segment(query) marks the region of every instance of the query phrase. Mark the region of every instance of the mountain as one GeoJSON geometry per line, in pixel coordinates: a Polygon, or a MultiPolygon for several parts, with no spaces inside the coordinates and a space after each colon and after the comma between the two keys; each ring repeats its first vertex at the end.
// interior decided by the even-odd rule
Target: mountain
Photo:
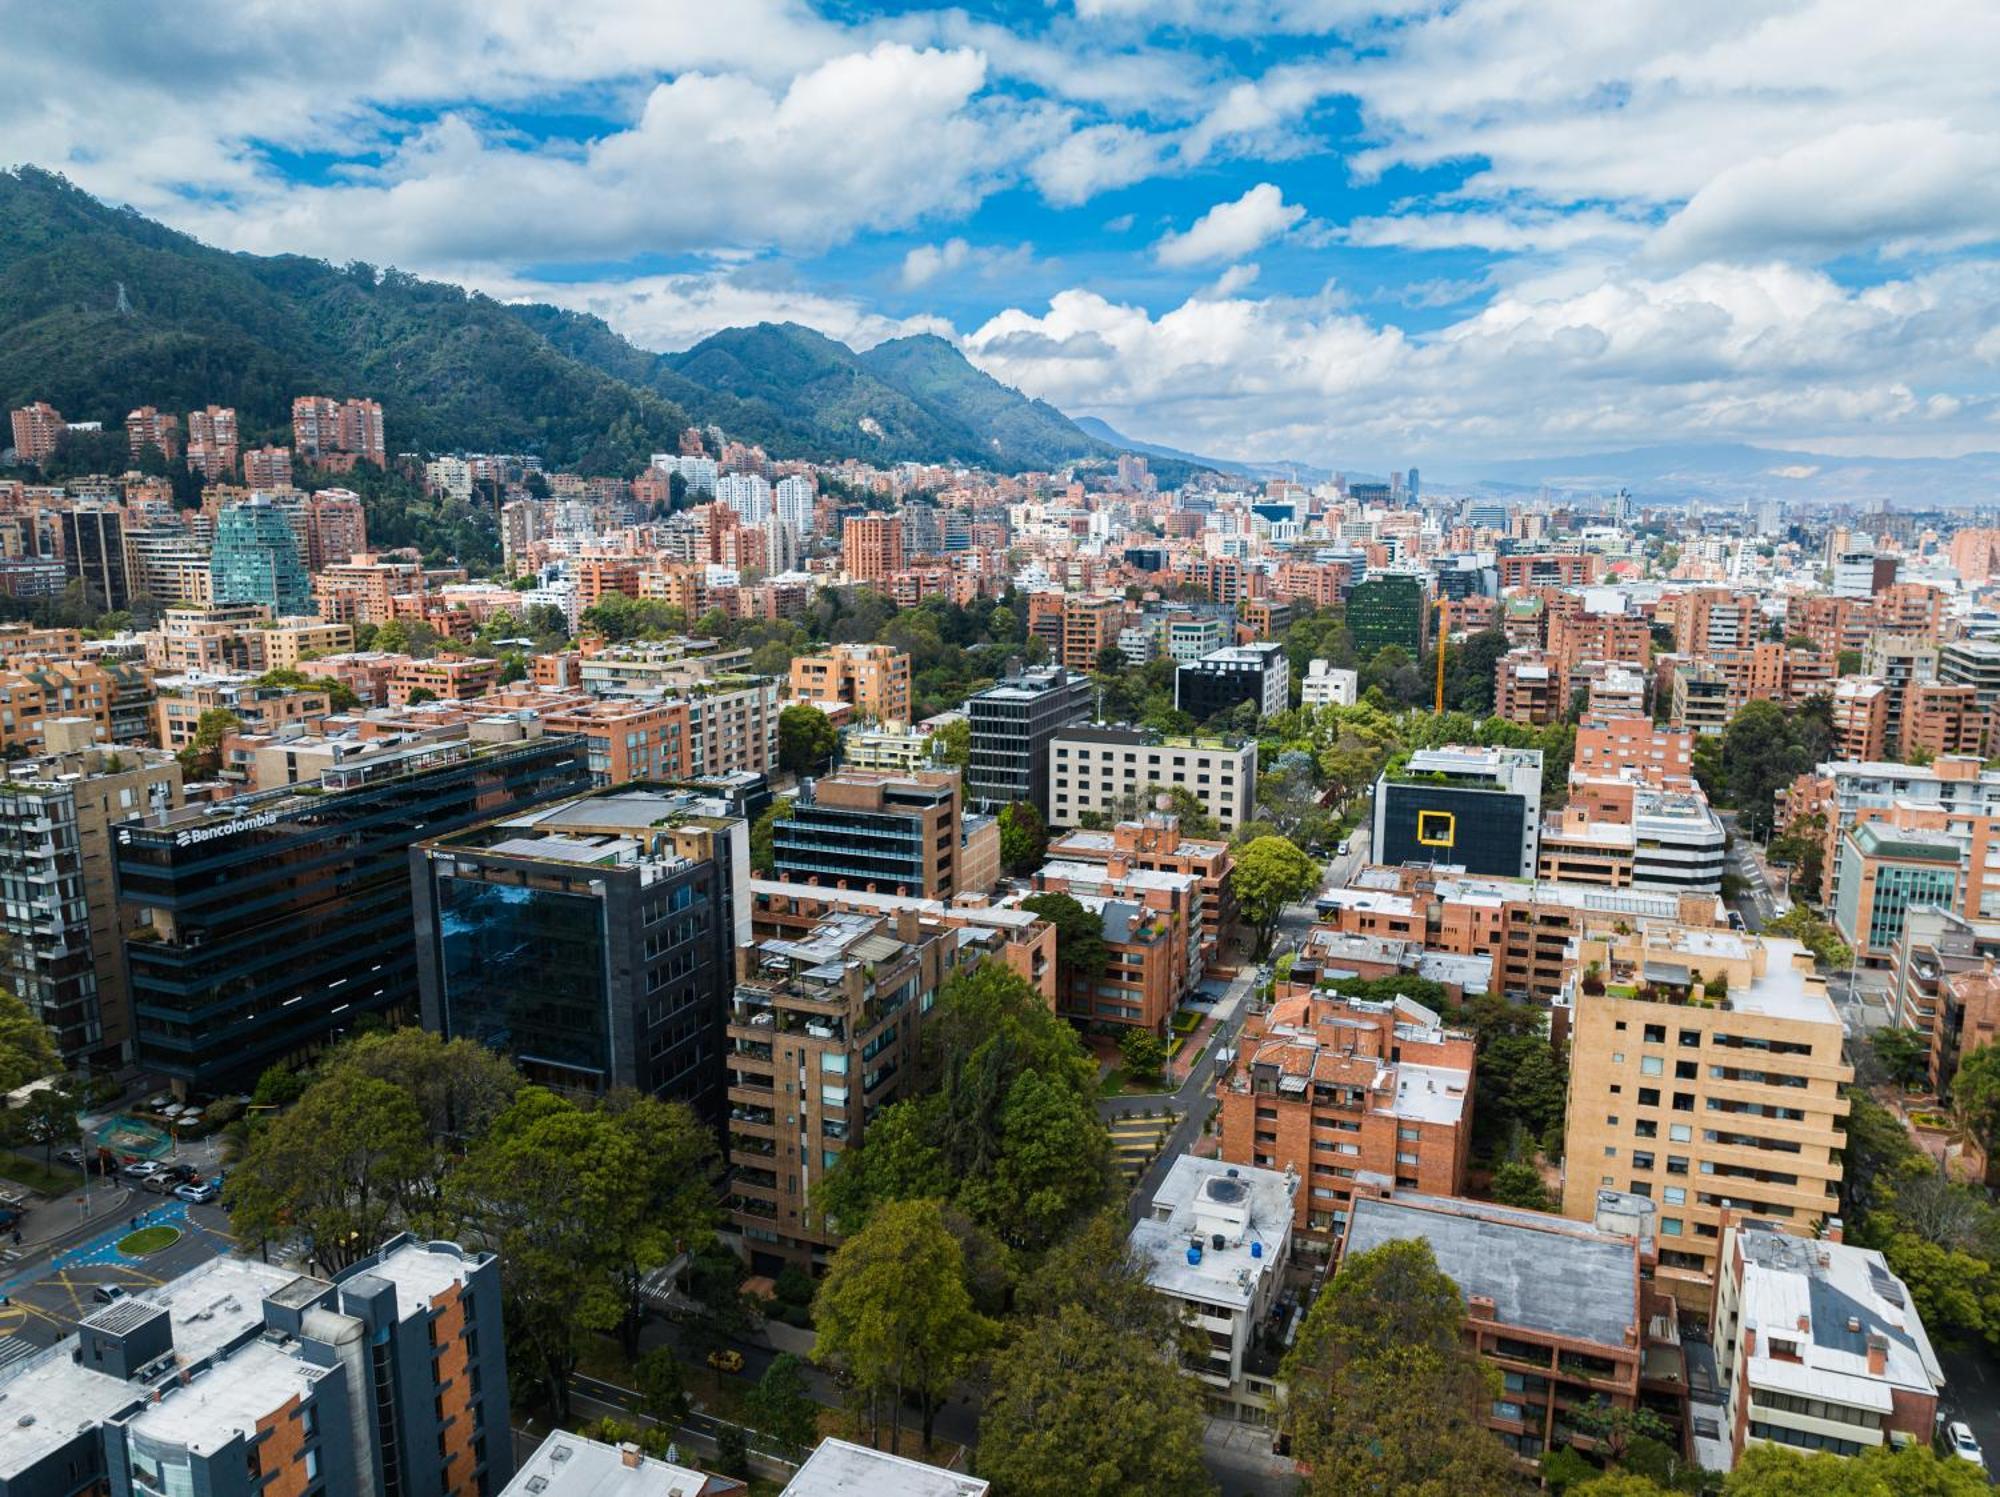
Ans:
{"type": "Polygon", "coordinates": [[[1074,424],[1093,438],[1113,448],[1240,477],[1253,478],[1287,478],[1306,483],[1317,483],[1332,477],[1331,470],[1307,462],[1288,460],[1234,460],[1203,456],[1164,445],[1140,441],[1124,436],[1098,417],[1074,417],[1074,424]]]}
{"type": "Polygon", "coordinates": [[[860,355],[862,365],[889,384],[904,391],[939,418],[972,430],[987,445],[989,463],[1011,467],[1054,468],[1068,461],[1112,456],[1120,444],[1106,443],[1089,435],[1054,406],[1028,397],[973,366],[952,343],[929,334],[884,341],[860,355]]]}
{"type": "Polygon", "coordinates": [[[1701,443],[1653,446],[1606,453],[1459,464],[1425,468],[1427,490],[1454,489],[1505,497],[1546,487],[1559,492],[1604,494],[1626,486],[1640,502],[1777,500],[1809,503],[1896,504],[1918,507],[1992,504],[2000,494],[2000,453],[1975,453],[1953,458],[1890,458],[1858,455],[1841,456],[1736,443],[1701,443]]]}
{"type": "Polygon", "coordinates": [[[458,288],[364,265],[341,268],[295,256],[263,257],[222,252],[128,211],[107,207],[53,174],[25,167],[0,181],[0,396],[7,407],[43,398],[73,420],[100,420],[113,427],[139,404],[180,411],[214,402],[237,407],[246,439],[283,438],[295,394],[367,395],[382,401],[390,449],[538,451],[553,463],[617,472],[672,444],[686,417],[672,402],[562,353],[499,303],[458,288]]]}

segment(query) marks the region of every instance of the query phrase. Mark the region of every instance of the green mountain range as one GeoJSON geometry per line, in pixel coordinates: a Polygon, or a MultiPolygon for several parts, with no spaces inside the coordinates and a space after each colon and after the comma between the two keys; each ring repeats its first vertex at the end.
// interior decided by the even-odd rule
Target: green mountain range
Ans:
{"type": "Polygon", "coordinates": [[[680,353],[658,354],[634,347],[599,319],[543,305],[515,306],[390,269],[219,251],[130,211],[108,207],[54,174],[23,167],[0,178],[0,406],[47,400],[72,421],[98,420],[113,428],[141,404],[178,412],[212,403],[236,406],[246,442],[288,439],[291,398],[304,393],[373,397],[382,403],[390,451],[524,451],[587,473],[634,472],[653,451],[672,451],[684,425],[712,423],[781,457],[970,463],[1011,471],[1110,457],[1118,449],[974,368],[946,341],[932,337],[898,339],[862,353],[796,324],[727,329],[680,353]]]}

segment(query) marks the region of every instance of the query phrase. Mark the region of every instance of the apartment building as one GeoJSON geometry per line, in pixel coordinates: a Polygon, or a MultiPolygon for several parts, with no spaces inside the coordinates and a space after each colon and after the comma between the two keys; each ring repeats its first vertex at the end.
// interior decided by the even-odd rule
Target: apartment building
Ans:
{"type": "Polygon", "coordinates": [[[1592,1444],[1590,1433],[1574,1420],[1574,1411],[1598,1401],[1619,1409],[1634,1409],[1644,1400],[1647,1275],[1654,1241],[1644,1229],[1647,1205],[1609,1193],[1602,1209],[1581,1220],[1399,1187],[1389,1192],[1378,1183],[1357,1191],[1340,1245],[1342,1258],[1399,1242],[1423,1241],[1464,1298],[1466,1344],[1497,1374],[1498,1394],[1482,1411],[1483,1421],[1518,1457],[1536,1461],[1556,1444],[1592,1444]]]}
{"type": "Polygon", "coordinates": [[[343,466],[336,458],[367,460],[379,467],[386,467],[386,443],[381,405],[376,401],[357,398],[338,401],[326,396],[301,396],[294,399],[292,410],[294,445],[300,458],[311,465],[331,468],[343,466]]]}
{"type": "Polygon", "coordinates": [[[1299,1181],[1297,1175],[1181,1154],[1175,1160],[1128,1239],[1129,1252],[1144,1268],[1149,1285],[1172,1305],[1187,1323],[1207,1336],[1206,1354],[1182,1357],[1182,1371],[1202,1384],[1209,1414],[1253,1426],[1271,1423],[1280,1401],[1276,1376],[1286,1350],[1285,1323],[1271,1321],[1285,1265],[1289,1260],[1299,1181]]]}
{"type": "Polygon", "coordinates": [[[67,1066],[81,1070],[116,1070],[129,1056],[130,1029],[128,991],[112,864],[112,824],[149,809],[170,809],[181,804],[181,768],[173,755],[147,748],[112,749],[98,738],[99,725],[87,719],[56,719],[45,724],[43,757],[13,760],[0,784],[0,874],[14,892],[0,909],[0,930],[5,936],[4,966],[12,989],[50,1031],[67,1066]]]}
{"type": "Polygon", "coordinates": [[[868,1121],[914,1086],[923,1018],[960,959],[977,960],[978,947],[959,945],[963,932],[925,923],[914,911],[899,911],[892,919],[847,912],[828,913],[803,934],[769,937],[737,946],[736,983],[726,1023],[728,1215],[756,1272],[775,1272],[787,1265],[822,1268],[838,1240],[835,1228],[814,1201],[813,1192],[845,1148],[862,1143],[868,1121]]]}
{"type": "Polygon", "coordinates": [[[1164,626],[1164,638],[1167,657],[1179,664],[1189,663],[1211,653],[1222,646],[1225,632],[1224,621],[1219,615],[1178,616],[1167,619],[1164,626]]]}
{"type": "Polygon", "coordinates": [[[421,592],[426,584],[423,565],[413,561],[392,561],[366,553],[358,553],[328,565],[312,577],[312,590],[318,614],[327,619],[352,624],[382,625],[397,617],[396,596],[421,592]]]}
{"type": "Polygon", "coordinates": [[[290,489],[293,476],[293,454],[291,448],[267,445],[246,450],[242,455],[242,476],[245,489],[260,492],[290,489]]]}
{"type": "Polygon", "coordinates": [[[841,558],[843,571],[851,581],[885,583],[904,569],[905,561],[902,518],[897,515],[872,514],[847,517],[843,522],[841,558]]]}
{"type": "Polygon", "coordinates": [[[214,710],[226,710],[237,717],[239,730],[252,733],[271,732],[290,725],[303,726],[324,717],[331,709],[331,696],[322,690],[256,685],[253,678],[240,675],[206,675],[191,672],[178,677],[161,677],[156,683],[158,694],[153,706],[156,742],[175,752],[192,747],[199,733],[202,714],[214,710]]]}
{"type": "Polygon", "coordinates": [[[204,606],[212,596],[209,545],[178,526],[127,527],[124,534],[125,568],[132,595],[152,599],[156,604],[204,606]]]}
{"type": "Polygon", "coordinates": [[[409,705],[413,700],[471,701],[483,696],[497,685],[502,663],[489,657],[441,654],[432,657],[399,661],[390,672],[390,705],[400,707],[409,705]]]}
{"type": "Polygon", "coordinates": [[[224,1255],[84,1317],[70,1335],[0,1366],[0,1398],[22,1413],[0,1429],[0,1489],[12,1493],[204,1493],[233,1497],[275,1492],[385,1497],[420,1491],[467,1497],[497,1490],[515,1469],[507,1422],[508,1385],[497,1258],[403,1233],[328,1281],[248,1258],[224,1255]]]}
{"type": "Polygon", "coordinates": [[[1829,870],[1828,908],[1831,919],[1862,964],[1885,965],[1893,955],[1911,907],[1932,906],[1985,916],[1996,910],[1968,887],[1970,878],[1984,883],[1983,859],[1973,853],[1975,840],[1981,849],[1995,847],[1995,819],[1978,816],[1948,828],[1943,814],[1898,806],[1888,811],[1867,811],[1840,836],[1836,860],[1829,870]]]}
{"type": "Polygon", "coordinates": [[[1967,638],[1953,641],[1938,647],[1935,676],[1942,683],[1973,686],[1980,705],[1991,711],[2000,705],[2000,640],[1967,638]]]}
{"type": "Polygon", "coordinates": [[[572,700],[540,710],[544,725],[549,733],[576,736],[584,741],[593,784],[614,787],[639,781],[677,779],[691,773],[691,733],[688,703],[670,698],[652,700],[632,698],[572,700]]]}
{"type": "Polygon", "coordinates": [[[1994,961],[2000,957],[2000,921],[1968,918],[1939,906],[1914,906],[1906,912],[1904,932],[1896,947],[1890,1002],[1892,1023],[1915,1031],[1928,1040],[1927,1081],[1934,1093],[1947,1091],[1963,1053],[2000,1038],[2000,985],[1993,980],[1994,961]]]}
{"type": "Polygon", "coordinates": [[[1104,970],[1094,976],[1074,973],[1067,988],[1059,984],[1056,1011],[1078,1024],[1110,1024],[1142,1028],[1164,1037],[1171,1015],[1205,970],[1202,879],[1190,873],[1134,868],[1115,859],[1103,864],[1052,859],[1032,877],[1036,892],[1066,893],[1099,919],[1107,958],[1104,970]]]}
{"type": "Polygon", "coordinates": [[[1597,580],[1597,570],[1601,559],[1595,554],[1520,553],[1499,555],[1495,561],[1501,591],[1533,587],[1575,588],[1589,586],[1597,580]]]}
{"type": "MultiPolygon", "coordinates": [[[[906,1497],[987,1497],[991,1484],[985,1480],[832,1437],[822,1440],[781,1492],[780,1497],[906,1497]]],[[[691,1490],[686,1497],[702,1497],[691,1490]]]]}
{"type": "Polygon", "coordinates": [[[1726,1396],[1725,1434],[1733,1460],[1760,1442],[1849,1457],[1886,1445],[1927,1444],[1934,1438],[1944,1373],[1908,1289],[1877,1251],[1846,1244],[1837,1228],[1815,1242],[1733,1214],[1724,1231],[1712,1341],[1726,1396]]]}
{"type": "Polygon", "coordinates": [[[842,729],[839,759],[844,767],[906,774],[930,766],[935,760],[936,744],[931,733],[906,722],[873,727],[857,723],[842,729]]]}
{"type": "Polygon", "coordinates": [[[1306,707],[1353,706],[1358,696],[1358,671],[1332,668],[1326,660],[1315,659],[1310,662],[1307,674],[1301,679],[1301,705],[1306,707]]]}
{"type": "Polygon", "coordinates": [[[790,666],[790,694],[795,700],[828,704],[846,703],[865,722],[907,724],[911,719],[911,675],[909,655],[883,644],[836,644],[818,654],[795,657],[790,666]]]}
{"type": "Polygon", "coordinates": [[[907,912],[948,930],[961,929],[972,932],[968,938],[1039,992],[1053,1008],[1057,994],[1055,927],[1037,914],[1009,905],[991,903],[977,896],[962,896],[952,902],[754,878],[751,882],[752,935],[757,939],[807,934],[828,913],[845,912],[892,920],[907,912]]]}
{"type": "Polygon", "coordinates": [[[690,741],[693,746],[692,774],[708,776],[739,772],[768,773],[777,766],[777,728],[780,706],[777,682],[766,677],[721,675],[689,688],[686,694],[690,741]]]}
{"type": "Polygon", "coordinates": [[[1836,682],[1832,697],[1832,722],[1833,746],[1842,759],[1877,760],[1886,758],[1891,690],[1887,682],[1869,677],[1846,677],[1836,682]]]}
{"type": "Polygon", "coordinates": [[[1346,1227],[1357,1181],[1365,1174],[1438,1195],[1462,1191],[1469,1152],[1475,1041],[1470,1034],[1446,1029],[1436,1013],[1407,997],[1384,1003],[1345,999],[1329,991],[1280,997],[1267,1011],[1250,1015],[1238,1035],[1235,1059],[1217,1078],[1219,1157],[1227,1162],[1286,1172],[1305,1183],[1295,1198],[1294,1228],[1302,1251],[1328,1255],[1346,1227]]]}
{"type": "Polygon", "coordinates": [[[1495,702],[1494,715],[1506,721],[1535,726],[1545,725],[1564,716],[1569,708],[1562,670],[1543,651],[1531,648],[1520,648],[1506,653],[1496,662],[1495,702]]]}
{"type": "MultiPolygon", "coordinates": [[[[1971,683],[1913,682],[1906,690],[1900,752],[1905,759],[1934,759],[1949,755],[1984,756],[1991,740],[1992,708],[1979,700],[1978,688],[1971,683]]],[[[1881,758],[1882,754],[1842,754],[1847,758],[1881,758]]]]}
{"type": "Polygon", "coordinates": [[[514,1477],[498,1497],[676,1497],[746,1497],[748,1483],[733,1477],[715,1475],[645,1454],[639,1445],[630,1441],[613,1445],[558,1427],[545,1436],[539,1445],[522,1459],[514,1477]]]}
{"type": "Polygon", "coordinates": [[[1875,630],[1870,632],[1863,649],[1863,674],[1884,683],[1887,689],[1885,740],[1892,751],[1898,751],[1903,737],[1905,700],[1914,683],[1938,679],[1940,656],[1938,643],[1933,636],[1901,634],[1875,630]]]}
{"type": "Polygon", "coordinates": [[[1254,740],[1235,744],[1223,739],[1159,734],[1140,730],[1078,726],[1059,728],[1048,744],[1049,823],[1056,826],[1076,826],[1087,816],[1122,818],[1141,814],[1158,792],[1179,789],[1192,796],[1223,833],[1232,833],[1255,813],[1257,750],[1254,740]]]}
{"type": "Polygon", "coordinates": [[[710,1122],[723,1114],[723,1019],[734,974],[733,951],[749,937],[747,824],[723,801],[697,793],[631,786],[525,808],[419,844],[413,853],[417,975],[424,1027],[447,1038],[471,1038],[510,1056],[530,1079],[562,1089],[598,1093],[621,1087],[685,1103],[710,1122]]]}
{"type": "Polygon", "coordinates": [[[211,482],[234,476],[238,459],[239,433],[236,410],[211,404],[203,410],[191,410],[187,416],[187,460],[189,467],[211,482]]]}
{"type": "Polygon", "coordinates": [[[993,817],[965,815],[959,774],[948,770],[920,770],[906,774],[846,769],[830,776],[802,781],[790,815],[773,826],[774,868],[780,880],[947,900],[961,893],[986,893],[999,881],[999,827],[993,817]]]}
{"type": "Polygon", "coordinates": [[[23,658],[0,670],[0,748],[12,752],[44,752],[47,726],[60,718],[86,718],[96,725],[100,738],[115,738],[113,715],[119,685],[112,672],[101,666],[81,661],[45,661],[23,658]]]}
{"type": "Polygon", "coordinates": [[[1698,588],[1677,594],[1661,603],[1658,615],[1672,627],[1675,652],[1700,658],[1724,650],[1750,648],[1762,638],[1763,630],[1760,600],[1754,593],[1734,593],[1725,588],[1698,588]]]}
{"type": "Polygon", "coordinates": [[[1546,620],[1546,652],[1567,680],[1602,673],[1603,668],[1620,665],[1642,672],[1651,664],[1653,640],[1649,619],[1638,613],[1576,613],[1553,614],[1546,620]]]}
{"type": "Polygon", "coordinates": [[[1842,1058],[1843,1026],[1805,949],[1793,941],[1647,921],[1629,932],[1598,924],[1574,942],[1574,969],[1558,1002],[1569,1011],[1570,1061],[1563,1202],[1565,1216],[1590,1218],[1600,1189],[1628,1191],[1660,1202],[1658,1286],[1687,1310],[1708,1311],[1717,1281],[1723,1212],[1753,1213],[1807,1236],[1837,1211],[1847,1100],[1841,1091],[1853,1074],[1842,1058]]]}
{"type": "Polygon", "coordinates": [[[1193,875],[1201,889],[1201,933],[1204,964],[1219,959],[1223,935],[1235,924],[1237,904],[1232,877],[1235,863],[1228,841],[1184,836],[1178,815],[1153,809],[1104,831],[1078,830],[1051,841],[1047,852],[1053,860],[1104,865],[1107,869],[1126,868],[1193,875]]]}
{"type": "Polygon", "coordinates": [[[41,464],[54,454],[67,426],[61,414],[46,402],[35,402],[25,407],[12,410],[10,414],[14,449],[22,462],[41,464]]]}
{"type": "Polygon", "coordinates": [[[1657,726],[1644,715],[1602,712],[1593,707],[1578,725],[1572,763],[1572,777],[1586,776],[1629,775],[1660,788],[1692,784],[1693,733],[1689,729],[1657,726]]]}
{"type": "Polygon", "coordinates": [[[1632,887],[1638,835],[1629,820],[1598,819],[1587,806],[1571,803],[1545,819],[1540,832],[1537,861],[1539,879],[1617,889],[1632,887]]]}

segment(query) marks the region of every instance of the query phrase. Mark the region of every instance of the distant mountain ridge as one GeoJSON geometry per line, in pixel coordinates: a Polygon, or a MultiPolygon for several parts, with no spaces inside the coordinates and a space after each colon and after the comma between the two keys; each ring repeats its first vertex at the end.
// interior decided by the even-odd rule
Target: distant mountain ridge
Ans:
{"type": "Polygon", "coordinates": [[[181,412],[213,402],[237,407],[247,441],[285,438],[293,395],[317,392],[382,400],[391,451],[523,451],[590,472],[632,471],[651,451],[674,450],[684,425],[712,423],[781,457],[954,463],[1016,471],[1113,458],[1117,448],[975,368],[949,342],[928,336],[893,340],[862,353],[795,323],[725,329],[682,353],[658,354],[635,347],[598,318],[543,305],[509,305],[461,288],[360,264],[338,267],[303,257],[232,254],[95,199],[56,175],[27,166],[0,177],[0,405],[48,400],[69,418],[115,424],[141,404],[181,412]]]}
{"type": "Polygon", "coordinates": [[[1914,507],[1984,505],[2000,502],[2000,452],[1979,452],[1952,458],[1893,458],[1860,455],[1842,456],[1737,443],[1663,444],[1606,453],[1468,463],[1427,465],[1425,487],[1506,497],[1548,488],[1563,493],[1602,494],[1628,487],[1640,502],[1795,500],[1808,503],[1892,503],[1914,507]]]}
{"type": "Polygon", "coordinates": [[[1074,424],[1091,436],[1113,448],[1166,459],[1239,477],[1265,478],[1293,478],[1302,483],[1320,483],[1332,477],[1332,470],[1306,462],[1285,460],[1233,460],[1200,455],[1162,444],[1144,442],[1124,436],[1098,417],[1074,417],[1074,424]]]}

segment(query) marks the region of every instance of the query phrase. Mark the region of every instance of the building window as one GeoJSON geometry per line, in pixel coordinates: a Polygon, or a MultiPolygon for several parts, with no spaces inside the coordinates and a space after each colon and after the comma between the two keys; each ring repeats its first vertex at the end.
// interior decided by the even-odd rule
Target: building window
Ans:
{"type": "Polygon", "coordinates": [[[1659,1076],[1663,1074],[1664,1063],[1661,1057],[1647,1055],[1641,1057],[1641,1074],[1647,1076],[1659,1076]]]}

